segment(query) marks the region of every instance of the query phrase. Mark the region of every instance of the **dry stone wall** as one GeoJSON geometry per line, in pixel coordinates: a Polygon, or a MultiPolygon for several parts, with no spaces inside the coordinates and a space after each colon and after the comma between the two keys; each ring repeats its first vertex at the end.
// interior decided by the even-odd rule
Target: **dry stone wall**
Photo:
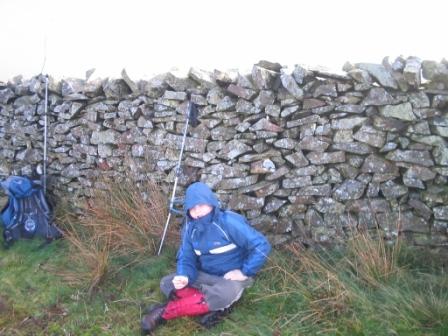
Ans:
{"type": "MultiPolygon", "coordinates": [[[[120,79],[65,79],[58,82],[50,78],[48,106],[48,174],[52,177],[51,190],[57,195],[90,196],[94,188],[100,187],[98,176],[122,177],[131,175],[137,182],[156,176],[169,192],[180,148],[188,98],[198,106],[200,125],[188,130],[180,182],[181,187],[200,179],[217,191],[223,205],[245,214],[253,225],[267,233],[275,245],[294,238],[308,243],[341,241],[352,227],[381,228],[388,238],[403,232],[415,243],[447,246],[448,206],[448,63],[400,57],[391,63],[387,58],[380,64],[345,64],[343,75],[297,66],[293,69],[282,68],[280,64],[260,60],[249,74],[191,69],[187,78],[181,78],[172,73],[162,74],[150,80],[132,81],[124,70],[120,79]]],[[[12,174],[29,174],[42,171],[45,77],[37,76],[26,80],[19,77],[0,85],[0,177],[12,174]]]]}

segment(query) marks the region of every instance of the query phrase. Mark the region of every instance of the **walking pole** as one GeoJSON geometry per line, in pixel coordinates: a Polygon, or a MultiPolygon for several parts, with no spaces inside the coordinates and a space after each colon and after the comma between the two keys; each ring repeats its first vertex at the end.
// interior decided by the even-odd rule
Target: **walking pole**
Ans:
{"type": "Polygon", "coordinates": [[[48,73],[45,77],[45,103],[44,124],[44,146],[43,167],[43,187],[44,195],[46,195],[46,191],[47,181],[46,176],[47,156],[47,128],[48,108],[48,73]]]}
{"type": "Polygon", "coordinates": [[[174,209],[175,197],[176,190],[178,181],[180,174],[180,169],[182,157],[186,140],[186,136],[189,123],[190,119],[193,126],[198,126],[197,114],[197,110],[194,104],[189,101],[187,108],[187,116],[185,125],[184,129],[180,153],[175,171],[175,179],[172,194],[169,205],[169,213],[164,228],[160,244],[157,255],[159,256],[161,252],[166,235],[168,227],[172,212],[178,213],[178,211],[174,209]]]}

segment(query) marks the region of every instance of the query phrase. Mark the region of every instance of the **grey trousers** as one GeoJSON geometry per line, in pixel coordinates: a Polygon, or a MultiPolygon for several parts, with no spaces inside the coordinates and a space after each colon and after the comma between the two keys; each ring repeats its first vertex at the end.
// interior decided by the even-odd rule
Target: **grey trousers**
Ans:
{"type": "MultiPolygon", "coordinates": [[[[253,282],[253,278],[249,277],[246,281],[239,281],[227,280],[222,277],[213,275],[199,271],[197,280],[189,286],[199,289],[204,295],[210,311],[222,310],[229,307],[240,298],[245,288],[250,287],[253,282]]],[[[173,273],[162,278],[160,284],[161,290],[167,298],[174,288],[172,280],[176,274],[173,273]]]]}

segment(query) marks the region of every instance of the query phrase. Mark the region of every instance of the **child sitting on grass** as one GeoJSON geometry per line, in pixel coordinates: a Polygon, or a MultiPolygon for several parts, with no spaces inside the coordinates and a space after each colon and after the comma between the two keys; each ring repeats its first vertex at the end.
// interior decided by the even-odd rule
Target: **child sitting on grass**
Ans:
{"type": "Polygon", "coordinates": [[[168,298],[168,302],[154,307],[144,316],[141,323],[143,333],[148,334],[165,321],[179,317],[204,315],[203,322],[214,320],[240,298],[245,288],[249,287],[253,282],[253,278],[264,264],[270,251],[271,247],[266,238],[259,232],[250,226],[244,217],[233,212],[220,209],[218,199],[209,187],[205,183],[195,182],[187,188],[184,206],[187,218],[183,228],[181,244],[177,256],[177,272],[163,277],[160,284],[161,290],[168,298]]]}

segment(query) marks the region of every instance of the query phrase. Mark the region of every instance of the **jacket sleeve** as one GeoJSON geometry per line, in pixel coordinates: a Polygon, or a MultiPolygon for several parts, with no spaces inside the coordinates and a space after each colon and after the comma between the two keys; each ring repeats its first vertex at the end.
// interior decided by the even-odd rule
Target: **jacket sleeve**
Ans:
{"type": "Polygon", "coordinates": [[[272,247],[265,236],[251,226],[244,217],[237,215],[237,217],[228,218],[225,222],[225,227],[230,237],[234,243],[245,250],[246,256],[241,269],[242,273],[248,276],[254,276],[261,268],[265,263],[272,247]]]}
{"type": "Polygon", "coordinates": [[[197,278],[197,257],[195,253],[188,234],[188,223],[186,223],[182,231],[182,235],[181,244],[178,251],[177,256],[177,270],[176,274],[179,275],[187,276],[189,280],[189,283],[193,283],[197,278]]]}

